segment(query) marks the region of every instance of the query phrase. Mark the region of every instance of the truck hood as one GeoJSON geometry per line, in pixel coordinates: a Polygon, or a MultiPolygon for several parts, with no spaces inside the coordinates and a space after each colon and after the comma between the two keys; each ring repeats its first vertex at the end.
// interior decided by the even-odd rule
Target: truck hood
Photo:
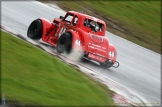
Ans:
{"type": "Polygon", "coordinates": [[[104,38],[101,36],[100,36],[93,34],[89,34],[91,40],[96,44],[102,44],[104,42],[104,38]]]}
{"type": "Polygon", "coordinates": [[[96,54],[100,55],[104,57],[107,57],[108,53],[109,43],[108,39],[104,36],[97,35],[95,34],[87,33],[87,35],[85,35],[84,39],[84,43],[87,48],[86,50],[88,50],[88,51],[93,53],[96,54]]]}

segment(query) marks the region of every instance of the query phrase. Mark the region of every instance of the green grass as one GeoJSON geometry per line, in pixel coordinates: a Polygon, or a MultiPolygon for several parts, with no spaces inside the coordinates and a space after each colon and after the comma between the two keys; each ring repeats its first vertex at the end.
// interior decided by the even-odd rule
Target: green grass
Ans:
{"type": "Polygon", "coordinates": [[[51,55],[32,45],[25,42],[6,33],[1,31],[1,85],[2,93],[6,93],[6,100],[10,101],[14,100],[18,101],[23,104],[29,104],[45,106],[55,106],[53,105],[60,106],[93,106],[93,105],[97,106],[101,106],[114,105],[113,101],[111,97],[112,92],[107,88],[103,85],[97,82],[94,82],[93,79],[80,72],[72,67],[69,66],[57,58],[51,55]]]}
{"type": "MultiPolygon", "coordinates": [[[[110,19],[114,22],[120,27],[118,28],[126,29],[124,33],[119,30],[108,29],[109,31],[133,42],[140,45],[159,53],[161,53],[161,11],[160,13],[161,8],[160,1],[111,1],[99,0],[101,1],[93,0],[83,1],[63,1],[63,3],[57,3],[60,7],[67,11],[71,10],[76,11],[84,10],[84,13],[92,15],[96,17],[100,18],[100,16],[104,17],[108,17],[110,19]],[[90,10],[94,12],[98,14],[91,14],[93,13],[88,11],[90,10]]],[[[107,24],[108,22],[109,21],[103,18],[103,19],[107,24]]]]}

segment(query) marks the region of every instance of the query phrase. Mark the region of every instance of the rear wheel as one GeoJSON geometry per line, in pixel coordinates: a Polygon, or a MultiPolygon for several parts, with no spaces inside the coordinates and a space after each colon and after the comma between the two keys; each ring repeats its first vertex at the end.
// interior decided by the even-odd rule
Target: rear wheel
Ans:
{"type": "Polygon", "coordinates": [[[68,55],[71,51],[72,47],[72,38],[70,34],[68,33],[63,33],[60,37],[57,43],[56,49],[58,53],[61,53],[66,52],[68,55]]]}
{"type": "Polygon", "coordinates": [[[100,66],[103,68],[107,69],[111,67],[114,63],[112,61],[106,60],[106,62],[105,63],[101,63],[100,61],[100,66]]]}
{"type": "Polygon", "coordinates": [[[39,40],[41,38],[42,34],[42,24],[41,20],[34,20],[29,26],[27,33],[27,36],[32,39],[37,40],[39,40]]]}

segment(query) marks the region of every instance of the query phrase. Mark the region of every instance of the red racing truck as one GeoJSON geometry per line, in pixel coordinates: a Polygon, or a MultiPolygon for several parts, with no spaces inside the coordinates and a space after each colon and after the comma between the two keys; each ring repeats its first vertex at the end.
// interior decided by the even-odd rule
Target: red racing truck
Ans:
{"type": "Polygon", "coordinates": [[[100,63],[101,66],[105,68],[115,67],[116,69],[119,65],[119,64],[116,60],[117,54],[115,46],[109,42],[105,35],[106,31],[106,26],[105,22],[101,20],[91,16],[78,12],[72,11],[68,11],[65,16],[60,16],[59,18],[55,18],[52,22],[44,18],[39,18],[35,20],[30,24],[27,32],[27,36],[32,39],[37,40],[39,40],[41,37],[43,41],[55,46],[58,53],[63,53],[65,52],[69,54],[73,49],[80,51],[84,53],[83,58],[94,60],[100,63]]]}

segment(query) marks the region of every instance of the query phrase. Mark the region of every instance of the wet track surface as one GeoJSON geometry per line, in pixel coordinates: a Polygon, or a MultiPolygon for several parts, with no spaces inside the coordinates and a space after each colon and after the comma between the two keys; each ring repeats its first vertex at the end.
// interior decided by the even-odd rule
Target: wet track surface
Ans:
{"type": "MultiPolygon", "coordinates": [[[[112,34],[106,31],[106,35],[111,43],[115,45],[118,53],[117,59],[120,64],[119,68],[102,69],[99,65],[98,63],[88,62],[86,63],[82,63],[83,65],[92,69],[106,76],[130,89],[151,103],[158,103],[162,100],[160,100],[161,92],[161,72],[161,55],[149,50],[135,44],[112,34]]],[[[19,2],[18,1],[14,2],[8,1],[2,1],[1,4],[1,24],[8,27],[25,36],[26,38],[27,30],[27,29],[30,23],[34,20],[40,17],[43,17],[52,20],[56,17],[58,17],[65,14],[64,12],[60,10],[55,5],[54,9],[40,3],[32,1],[33,2],[27,2],[23,1],[19,2]]]]}

